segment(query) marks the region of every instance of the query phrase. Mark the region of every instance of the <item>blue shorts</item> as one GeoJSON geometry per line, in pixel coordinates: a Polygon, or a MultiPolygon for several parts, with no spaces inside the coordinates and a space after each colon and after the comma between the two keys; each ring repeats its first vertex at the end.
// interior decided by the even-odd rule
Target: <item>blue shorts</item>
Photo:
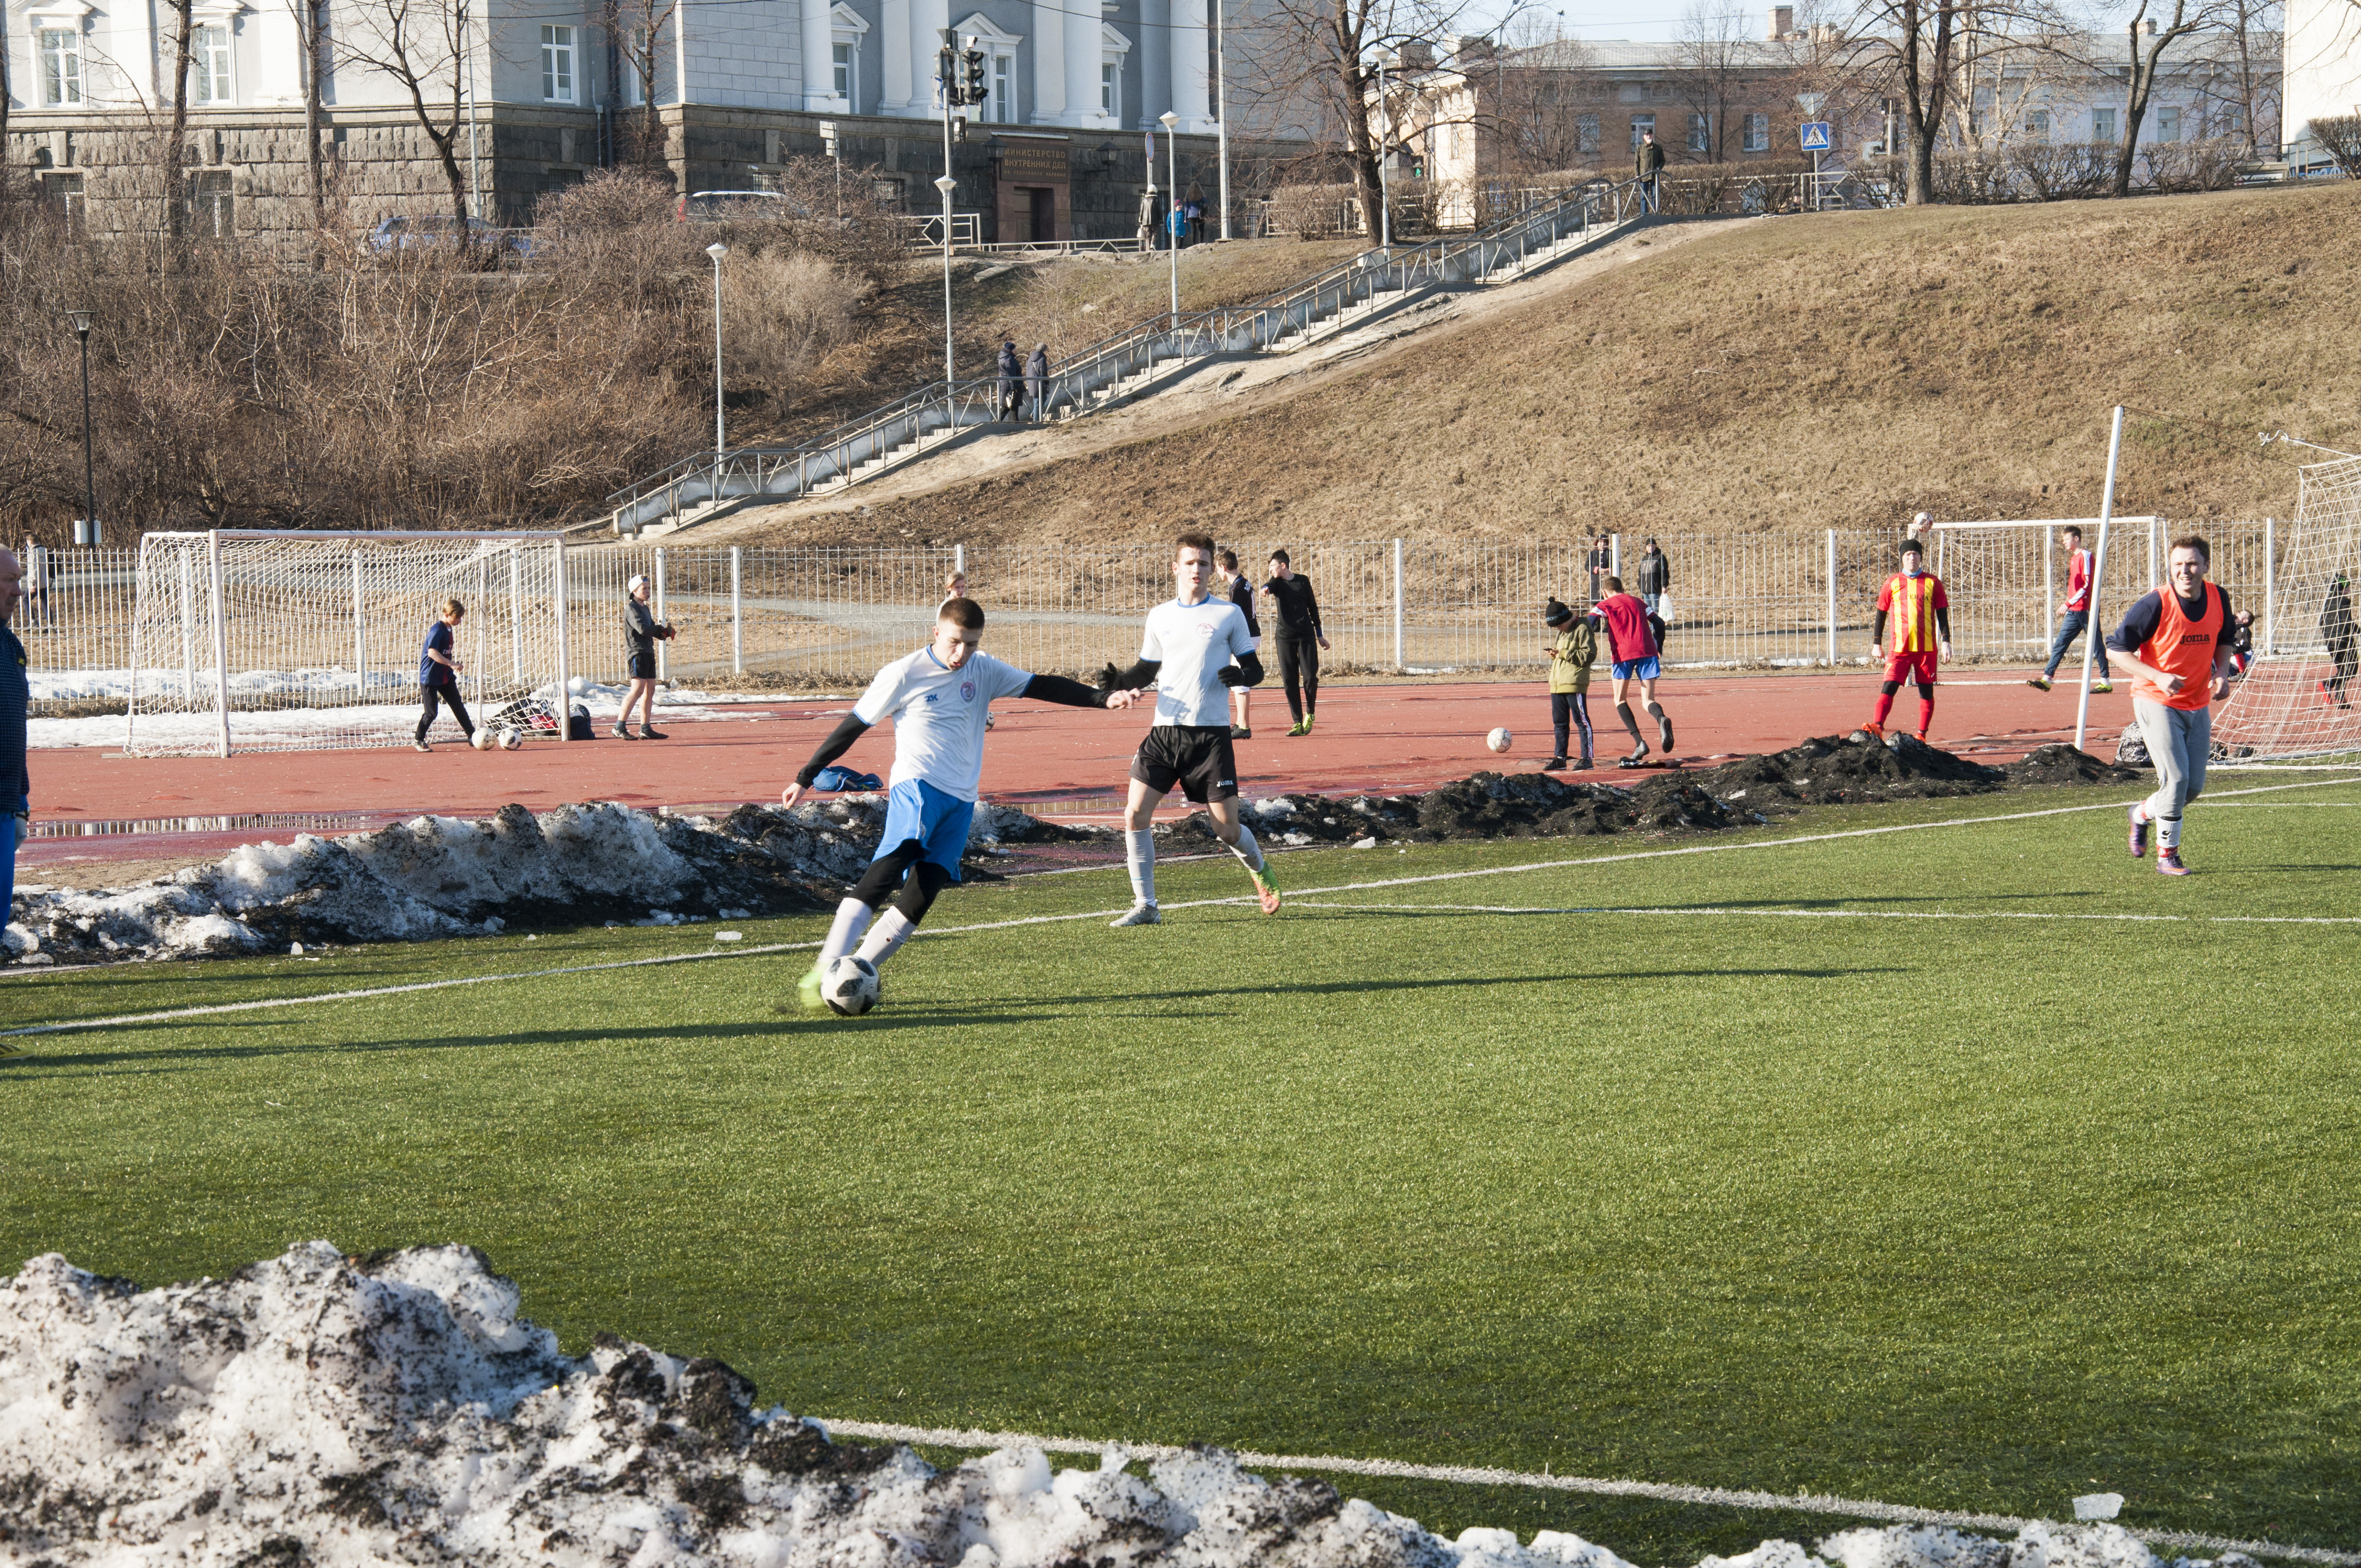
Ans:
{"type": "Polygon", "coordinates": [[[1653,654],[1642,659],[1628,661],[1615,661],[1612,665],[1612,674],[1615,679],[1621,680],[1636,677],[1644,681],[1654,681],[1662,676],[1659,657],[1653,654]]]}
{"type": "Polygon", "coordinates": [[[891,786],[885,824],[874,859],[879,861],[908,840],[917,840],[923,846],[923,860],[943,868],[954,883],[961,881],[960,862],[969,837],[974,808],[973,802],[962,801],[918,780],[906,780],[891,786]]]}

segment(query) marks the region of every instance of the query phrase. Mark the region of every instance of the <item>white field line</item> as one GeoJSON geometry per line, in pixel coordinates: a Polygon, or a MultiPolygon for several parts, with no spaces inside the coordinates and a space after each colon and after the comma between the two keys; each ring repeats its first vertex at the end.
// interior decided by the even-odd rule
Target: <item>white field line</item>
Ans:
{"type": "Polygon", "coordinates": [[[1293,907],[1356,912],[1416,914],[1460,913],[1523,916],[1719,916],[1827,919],[1894,919],[1947,921],[2000,920],[2331,925],[2361,925],[2361,916],[2217,916],[2110,913],[2090,914],[2017,911],[1957,912],[1778,908],[1598,906],[1530,906],[1427,904],[1367,904],[1298,900],[1293,907]]]}
{"type": "MultiPolygon", "coordinates": [[[[1235,1455],[1242,1464],[1255,1468],[1558,1490],[1750,1509],[1824,1514],[1894,1522],[2014,1531],[2038,1521],[2015,1516],[1942,1510],[1815,1494],[1787,1495],[1697,1486],[1573,1476],[1484,1467],[1431,1465],[1335,1456],[1281,1455],[1242,1451],[1235,1455]]],[[[993,1450],[1028,1445],[1047,1453],[1100,1455],[1114,1449],[1134,1458],[1162,1458],[1183,1452],[1170,1445],[1050,1438],[1021,1433],[928,1429],[895,1424],[819,1419],[831,1434],[958,1449],[993,1450]]],[[[2130,1529],[2127,1533],[2152,1544],[2229,1552],[2330,1564],[2352,1564],[2361,1553],[2157,1529],[2130,1529]]]]}
{"type": "MultiPolygon", "coordinates": [[[[0,1039],[406,994],[463,986],[817,949],[818,941],[801,941],[456,978],[30,1025],[0,1031],[0,1039]]],[[[2033,819],[2085,812],[2125,809],[2131,802],[2116,801],[1985,817],[1887,826],[1738,843],[1713,843],[1610,855],[1581,857],[1299,889],[1288,895],[1295,899],[1518,873],[1658,859],[1774,849],[1890,834],[2033,819]]],[[[1126,912],[1119,908],[976,923],[920,932],[926,937],[972,934],[1110,918],[1126,912]]],[[[2228,795],[2250,795],[2361,782],[2359,775],[2218,793],[2228,795]]],[[[1194,900],[1162,905],[1168,910],[1228,906],[1252,902],[1250,894],[1194,900]]]]}

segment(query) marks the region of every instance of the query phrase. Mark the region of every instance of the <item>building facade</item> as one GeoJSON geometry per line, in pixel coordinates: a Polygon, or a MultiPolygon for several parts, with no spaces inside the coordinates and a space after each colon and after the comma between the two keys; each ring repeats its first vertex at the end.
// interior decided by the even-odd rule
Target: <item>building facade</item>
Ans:
{"type": "MultiPolygon", "coordinates": [[[[328,154],[359,215],[450,211],[450,185],[439,153],[412,104],[413,82],[437,126],[452,125],[473,214],[498,225],[529,222],[538,199],[617,160],[660,162],[682,192],[758,189],[764,166],[830,150],[889,200],[917,213],[936,212],[944,156],[937,57],[942,27],[984,56],[987,102],[963,110],[968,136],[952,151],[956,209],[978,214],[985,239],[1109,237],[1134,233],[1148,172],[1145,137],[1169,111],[1178,116],[1180,181],[1212,187],[1216,53],[1207,0],[320,0],[319,47],[306,49],[293,0],[196,0],[187,108],[192,148],[187,200],[200,232],[291,233],[309,222],[303,127],[306,95],[316,76],[328,154]]],[[[114,233],[160,227],[159,149],[170,118],[174,38],[170,10],[148,0],[5,0],[9,159],[77,222],[114,233]]],[[[1155,183],[1170,181],[1160,149],[1155,183]]]]}

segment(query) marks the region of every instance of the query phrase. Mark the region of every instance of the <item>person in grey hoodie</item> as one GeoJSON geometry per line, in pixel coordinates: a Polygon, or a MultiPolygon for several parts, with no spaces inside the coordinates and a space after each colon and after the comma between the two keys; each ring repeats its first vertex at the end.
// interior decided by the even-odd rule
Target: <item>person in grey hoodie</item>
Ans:
{"type": "Polygon", "coordinates": [[[1046,343],[1038,343],[1025,367],[1032,419],[1037,422],[1045,421],[1049,413],[1047,403],[1049,372],[1049,361],[1046,343]]]}

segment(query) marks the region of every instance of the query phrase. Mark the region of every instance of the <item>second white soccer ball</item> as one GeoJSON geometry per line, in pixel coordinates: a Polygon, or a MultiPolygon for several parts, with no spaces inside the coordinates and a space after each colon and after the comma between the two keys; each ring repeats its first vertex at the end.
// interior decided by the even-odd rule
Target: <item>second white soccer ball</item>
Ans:
{"type": "Polygon", "coordinates": [[[475,749],[481,751],[489,749],[493,743],[494,738],[489,728],[479,727],[469,735],[469,742],[475,749]]]}
{"type": "Polygon", "coordinates": [[[873,965],[857,956],[849,955],[833,960],[823,973],[820,993],[829,1008],[841,1016],[860,1016],[877,1005],[880,994],[879,976],[873,965]]]}
{"type": "Polygon", "coordinates": [[[1495,753],[1504,753],[1510,748],[1513,739],[1510,731],[1506,727],[1498,727],[1490,730],[1486,740],[1488,750],[1495,753]]]}
{"type": "Polygon", "coordinates": [[[502,750],[514,751],[521,748],[522,741],[522,735],[512,727],[500,730],[499,743],[502,750]]]}

